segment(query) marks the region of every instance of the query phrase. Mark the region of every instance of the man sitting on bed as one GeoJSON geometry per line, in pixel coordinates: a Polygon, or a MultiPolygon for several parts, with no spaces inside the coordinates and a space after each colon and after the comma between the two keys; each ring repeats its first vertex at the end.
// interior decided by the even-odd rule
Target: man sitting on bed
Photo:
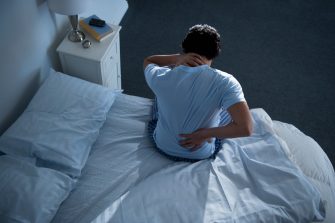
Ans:
{"type": "Polygon", "coordinates": [[[182,43],[183,54],[161,55],[148,56],[144,61],[144,72],[147,83],[156,96],[154,107],[154,119],[149,124],[149,131],[157,147],[159,152],[174,160],[181,161],[196,161],[208,158],[214,158],[221,147],[221,139],[248,136],[252,133],[252,120],[240,83],[231,75],[211,67],[212,61],[220,53],[220,36],[216,29],[208,25],[196,25],[191,27],[182,43]]]}

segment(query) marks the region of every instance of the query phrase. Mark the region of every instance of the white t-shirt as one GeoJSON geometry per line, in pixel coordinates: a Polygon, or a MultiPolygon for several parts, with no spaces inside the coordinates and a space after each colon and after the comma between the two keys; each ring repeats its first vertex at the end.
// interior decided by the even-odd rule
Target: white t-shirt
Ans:
{"type": "Polygon", "coordinates": [[[168,67],[163,67],[153,64],[149,64],[144,71],[146,80],[149,86],[157,97],[158,109],[158,120],[154,135],[155,142],[159,149],[170,155],[180,157],[192,159],[204,159],[209,157],[215,150],[214,140],[210,143],[206,142],[197,151],[191,151],[179,145],[179,141],[183,139],[178,135],[192,133],[200,128],[219,127],[220,117],[219,115],[222,110],[226,112],[227,108],[238,102],[245,101],[244,95],[241,86],[237,80],[231,75],[216,69],[211,68],[207,65],[203,65],[195,67],[190,67],[181,65],[172,69],[168,67]]]}

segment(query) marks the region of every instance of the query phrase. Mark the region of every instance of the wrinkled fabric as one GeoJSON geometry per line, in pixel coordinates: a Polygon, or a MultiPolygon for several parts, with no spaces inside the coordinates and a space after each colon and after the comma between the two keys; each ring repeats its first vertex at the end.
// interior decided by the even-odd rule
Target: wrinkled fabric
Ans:
{"type": "Polygon", "coordinates": [[[120,95],[116,100],[101,131],[99,138],[95,144],[75,190],[71,194],[62,204],[53,222],[121,222],[125,223],[134,222],[158,222],[162,223],[195,222],[240,222],[244,223],[253,222],[308,222],[322,220],[325,214],[319,191],[309,182],[303,174],[287,157],[283,151],[282,145],[273,130],[271,118],[261,109],[252,110],[254,125],[254,132],[251,137],[223,140],[223,149],[218,154],[214,161],[205,160],[194,163],[178,162],[171,161],[156,151],[147,134],[147,123],[151,118],[150,112],[152,104],[150,100],[142,98],[124,95],[120,95]]]}

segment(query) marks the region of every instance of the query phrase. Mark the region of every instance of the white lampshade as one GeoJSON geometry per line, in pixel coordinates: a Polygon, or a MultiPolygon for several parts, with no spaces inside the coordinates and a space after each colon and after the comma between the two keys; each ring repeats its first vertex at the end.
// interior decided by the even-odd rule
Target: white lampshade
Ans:
{"type": "Polygon", "coordinates": [[[90,4],[90,0],[47,0],[49,9],[57,13],[65,15],[76,15],[81,13],[85,11],[89,8],[90,4]]]}

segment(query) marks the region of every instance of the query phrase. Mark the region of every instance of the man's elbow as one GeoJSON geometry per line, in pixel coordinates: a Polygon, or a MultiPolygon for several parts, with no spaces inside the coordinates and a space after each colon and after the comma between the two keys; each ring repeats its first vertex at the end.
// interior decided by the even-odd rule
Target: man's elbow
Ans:
{"type": "Polygon", "coordinates": [[[245,124],[242,129],[242,133],[244,137],[247,137],[252,135],[253,131],[253,126],[252,122],[245,124]]]}

